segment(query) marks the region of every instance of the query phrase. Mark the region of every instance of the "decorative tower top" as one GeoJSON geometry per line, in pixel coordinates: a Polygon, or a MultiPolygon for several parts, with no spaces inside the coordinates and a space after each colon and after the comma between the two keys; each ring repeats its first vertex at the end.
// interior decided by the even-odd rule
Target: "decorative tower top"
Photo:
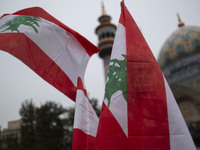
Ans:
{"type": "Polygon", "coordinates": [[[102,16],[106,15],[106,11],[105,10],[103,0],[102,2],[102,16]]]}
{"type": "Polygon", "coordinates": [[[111,19],[111,17],[110,16],[106,14],[105,8],[103,2],[102,3],[102,16],[99,17],[98,20],[100,24],[101,25],[98,25],[95,31],[95,32],[98,36],[99,40],[98,46],[100,50],[99,55],[102,58],[107,55],[109,55],[110,57],[112,46],[113,43],[116,30],[116,26],[114,24],[110,23],[111,19]]]}
{"type": "Polygon", "coordinates": [[[184,24],[181,19],[178,13],[177,12],[178,22],[179,20],[178,27],[183,27],[184,25],[184,24]]]}

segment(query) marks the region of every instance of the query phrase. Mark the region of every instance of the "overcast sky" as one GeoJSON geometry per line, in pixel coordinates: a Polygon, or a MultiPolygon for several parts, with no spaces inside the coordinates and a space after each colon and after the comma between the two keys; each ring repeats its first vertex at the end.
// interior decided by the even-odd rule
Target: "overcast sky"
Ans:
{"type": "MultiPolygon", "coordinates": [[[[12,56],[0,50],[0,126],[7,127],[7,121],[16,120],[20,118],[19,111],[21,104],[25,100],[33,99],[36,105],[44,104],[46,101],[51,100],[61,104],[65,107],[74,105],[73,102],[60,92],[48,84],[31,70],[18,60],[12,56]]],[[[166,39],[170,36],[172,32],[179,28],[177,26],[178,23],[176,13],[179,13],[182,20],[186,25],[200,26],[200,21],[199,17],[200,13],[200,0],[125,0],[126,5],[142,32],[154,55],[157,59],[160,50],[166,39]]],[[[97,45],[98,41],[94,31],[99,24],[97,19],[101,14],[101,0],[0,0],[0,16],[6,13],[12,13],[21,9],[36,6],[41,7],[69,27],[75,30],[85,37],[94,44],[97,45]]],[[[86,72],[85,81],[86,87],[90,98],[97,98],[100,105],[104,96],[104,83],[103,64],[98,55],[94,55],[89,62],[86,72]]],[[[111,22],[117,25],[121,11],[120,4],[121,0],[104,0],[105,7],[107,14],[111,16],[112,20],[111,22]]]]}

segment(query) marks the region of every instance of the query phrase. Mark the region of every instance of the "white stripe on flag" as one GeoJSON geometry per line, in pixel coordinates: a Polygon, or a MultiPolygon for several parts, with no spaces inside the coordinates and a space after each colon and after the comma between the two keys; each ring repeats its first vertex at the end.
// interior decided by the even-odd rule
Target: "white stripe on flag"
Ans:
{"type": "MultiPolygon", "coordinates": [[[[128,135],[128,125],[127,108],[127,103],[123,96],[122,91],[118,91],[112,95],[110,102],[110,106],[109,108],[112,113],[115,117],[116,119],[119,123],[122,129],[126,135],[127,137],[128,135]]],[[[122,54],[125,54],[126,56],[126,42],[125,27],[121,24],[119,22],[117,29],[115,38],[112,50],[111,59],[111,60],[114,59],[123,60],[122,54]]],[[[104,101],[107,106],[108,106],[108,101],[106,98],[104,101]]]]}
{"type": "Polygon", "coordinates": [[[85,133],[94,137],[96,137],[98,125],[99,119],[91,104],[89,102],[86,96],[85,96],[83,91],[78,89],[77,92],[76,101],[74,121],[74,129],[76,128],[80,129],[85,133]]]}
{"type": "Polygon", "coordinates": [[[194,144],[188,129],[180,111],[176,102],[176,101],[166,80],[164,76],[165,85],[167,100],[168,117],[170,136],[170,150],[182,150],[180,149],[189,150],[195,150],[194,144]]]}
{"type": "MultiPolygon", "coordinates": [[[[34,33],[32,28],[28,26],[22,25],[19,26],[18,30],[22,33],[23,33],[28,37],[37,45],[62,69],[71,80],[75,86],[76,84],[77,86],[77,79],[79,75],[83,80],[84,77],[85,69],[89,59],[89,55],[87,54],[85,50],[82,46],[73,35],[57,25],[42,18],[40,23],[39,21],[38,23],[40,27],[36,27],[38,31],[38,33],[34,33]],[[48,36],[51,35],[53,36],[48,36]]],[[[12,18],[18,16],[16,15],[7,15],[1,19],[0,26],[2,25],[8,20],[12,19],[12,18]]],[[[2,33],[10,33],[11,31],[9,30],[4,32],[2,33]]],[[[3,28],[2,31],[4,30],[3,28]]]]}

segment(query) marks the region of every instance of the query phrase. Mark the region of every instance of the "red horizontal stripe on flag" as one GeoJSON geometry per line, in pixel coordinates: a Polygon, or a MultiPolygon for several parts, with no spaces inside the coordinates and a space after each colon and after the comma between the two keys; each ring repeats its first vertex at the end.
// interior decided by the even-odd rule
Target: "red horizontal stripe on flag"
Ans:
{"type": "Polygon", "coordinates": [[[116,119],[108,108],[103,101],[102,108],[99,123],[96,139],[96,144],[99,150],[126,150],[127,148],[127,137],[116,119]]]}
{"type": "Polygon", "coordinates": [[[132,149],[141,150],[170,150],[169,146],[166,146],[166,141],[168,141],[168,136],[157,136],[153,135],[151,136],[129,136],[128,139],[128,149],[126,150],[134,150],[132,149]]]}
{"type": "Polygon", "coordinates": [[[74,130],[73,128],[73,143],[72,150],[95,150],[95,144],[94,146],[95,142],[94,144],[95,140],[95,137],[92,136],[85,133],[80,129],[75,128],[74,130]]]}
{"type": "Polygon", "coordinates": [[[167,107],[167,103],[163,75],[150,49],[140,31],[137,25],[128,11],[123,2],[122,3],[122,15],[120,18],[120,22],[125,26],[126,30],[126,36],[127,58],[127,92],[128,114],[128,139],[129,147],[139,150],[141,149],[170,150],[170,144],[169,129],[167,107]]]}
{"type": "Polygon", "coordinates": [[[40,76],[45,80],[56,88],[67,96],[73,100],[75,100],[76,92],[76,88],[68,77],[54,61],[50,58],[31,40],[24,34],[22,33],[2,33],[4,34],[0,34],[0,49],[9,53],[21,60],[24,63],[40,76]]]}

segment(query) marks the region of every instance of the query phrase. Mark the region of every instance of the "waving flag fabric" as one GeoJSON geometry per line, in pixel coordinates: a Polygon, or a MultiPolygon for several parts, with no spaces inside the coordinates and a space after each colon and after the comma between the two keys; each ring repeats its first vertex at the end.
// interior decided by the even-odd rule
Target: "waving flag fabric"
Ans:
{"type": "Polygon", "coordinates": [[[186,125],[180,111],[168,85],[149,47],[136,24],[126,7],[123,0],[121,6],[121,14],[112,51],[105,94],[105,98],[103,104],[100,117],[97,135],[97,144],[100,149],[109,149],[122,150],[126,149],[147,150],[195,150],[195,147],[186,125]]]}
{"type": "Polygon", "coordinates": [[[99,119],[91,104],[89,102],[86,96],[86,92],[83,87],[82,83],[81,78],[78,78],[78,82],[76,99],[75,114],[74,118],[73,137],[73,142],[72,149],[75,150],[94,150],[95,148],[95,142],[97,130],[99,119]]]}
{"type": "Polygon", "coordinates": [[[19,11],[10,15],[4,15],[0,20],[0,50],[6,51],[19,59],[23,62],[45,80],[73,100],[75,100],[76,95],[76,91],[77,79],[79,76],[83,79],[87,63],[91,55],[98,52],[98,48],[92,44],[79,34],[63,24],[52,16],[42,9],[37,7],[33,7],[19,11]]]}

